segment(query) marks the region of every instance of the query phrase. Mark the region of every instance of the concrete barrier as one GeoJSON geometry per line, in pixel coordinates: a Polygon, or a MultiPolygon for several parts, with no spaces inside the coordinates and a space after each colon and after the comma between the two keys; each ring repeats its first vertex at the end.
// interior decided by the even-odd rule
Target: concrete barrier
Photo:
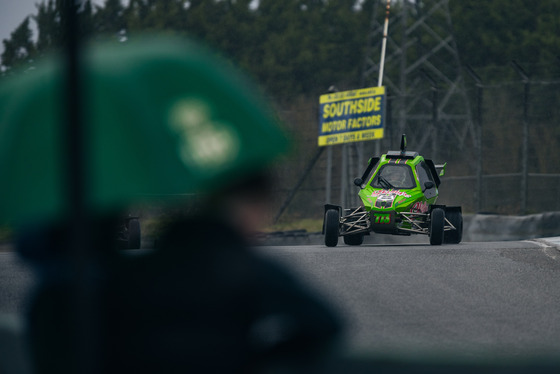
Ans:
{"type": "Polygon", "coordinates": [[[560,212],[547,212],[545,213],[521,216],[482,215],[484,214],[472,215],[468,215],[464,217],[464,240],[471,241],[488,241],[519,240],[548,237],[556,236],[560,236],[560,212]]]}
{"type": "MultiPolygon", "coordinates": [[[[463,241],[509,241],[560,236],[560,212],[547,212],[543,213],[523,216],[510,216],[483,214],[464,215],[463,241]]],[[[278,232],[261,236],[262,245],[319,245],[324,244],[324,236],[320,233],[310,233],[301,230],[285,232],[278,232]]],[[[422,244],[429,243],[428,237],[423,235],[402,236],[378,234],[372,234],[364,237],[364,244],[397,244],[401,243],[422,244]]],[[[339,243],[344,243],[341,237],[339,243]]]]}

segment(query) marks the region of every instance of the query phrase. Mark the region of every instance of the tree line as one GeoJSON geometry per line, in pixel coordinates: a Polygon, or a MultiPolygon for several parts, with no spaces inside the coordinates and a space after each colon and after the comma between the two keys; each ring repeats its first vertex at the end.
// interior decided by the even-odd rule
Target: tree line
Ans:
{"type": "MultiPolygon", "coordinates": [[[[217,50],[252,75],[273,95],[280,97],[312,92],[320,86],[323,91],[334,81],[351,81],[354,85],[359,76],[370,16],[367,6],[356,7],[354,0],[322,1],[283,0],[260,0],[257,7],[252,0],[130,0],[126,6],[119,0],[106,0],[103,5],[92,4],[91,0],[85,0],[79,9],[80,33],[84,39],[107,38],[124,41],[145,32],[156,32],[186,36],[200,40],[217,50]]],[[[37,5],[37,12],[30,17],[25,18],[8,39],[3,40],[4,50],[1,59],[3,73],[8,74],[16,68],[32,64],[41,56],[60,47],[63,43],[61,0],[46,0],[37,5]],[[36,24],[37,36],[33,38],[31,21],[36,24]]]]}
{"type": "MultiPolygon", "coordinates": [[[[323,93],[331,85],[355,88],[359,83],[368,42],[374,6],[382,10],[387,0],[129,0],[126,5],[120,0],[106,0],[102,5],[85,0],[78,9],[81,37],[88,39],[104,37],[122,41],[142,33],[157,32],[189,36],[209,44],[256,78],[267,91],[278,98],[288,98],[295,95],[313,95],[323,93]]],[[[450,0],[449,4],[453,26],[452,32],[464,63],[477,67],[484,67],[505,64],[513,59],[538,64],[558,61],[560,48],[560,2],[553,0],[498,0],[494,1],[476,0],[464,1],[450,0]]],[[[1,56],[2,74],[8,74],[16,68],[31,65],[41,56],[60,47],[63,41],[62,25],[64,21],[61,10],[64,0],[44,0],[37,4],[35,14],[24,19],[3,43],[4,51],[1,56]],[[36,29],[35,37],[31,29],[36,29]]],[[[397,17],[403,0],[392,0],[391,17],[397,17]]],[[[427,9],[438,0],[417,0],[413,3],[427,9]]],[[[377,11],[380,22],[384,15],[384,11],[377,11]]]]}
{"type": "MultiPolygon", "coordinates": [[[[109,38],[121,43],[147,32],[156,32],[198,39],[211,46],[254,77],[281,110],[280,116],[295,141],[298,152],[284,167],[278,169],[280,183],[276,186],[283,191],[292,186],[316,150],[317,138],[317,100],[332,84],[342,90],[359,88],[368,45],[378,43],[382,36],[372,33],[372,16],[377,15],[376,23],[383,23],[385,0],[105,0],[101,5],[99,1],[84,0],[79,8],[80,34],[85,39],[109,38]]],[[[485,145],[483,154],[492,156],[485,160],[485,174],[519,171],[519,160],[512,161],[511,155],[519,154],[524,101],[524,86],[519,75],[511,65],[512,59],[525,69],[532,81],[529,111],[531,124],[530,165],[533,173],[558,173],[558,165],[551,156],[560,144],[559,113],[560,39],[560,0],[449,0],[452,26],[448,31],[454,36],[462,63],[473,68],[484,84],[484,101],[482,107],[485,145]]],[[[3,43],[0,76],[31,67],[42,56],[64,45],[62,0],[41,0],[33,15],[22,20],[19,25],[3,43]]],[[[441,0],[391,0],[389,33],[397,36],[403,2],[421,12],[427,12],[441,0]]],[[[316,181],[326,178],[318,174],[309,179],[309,194],[301,196],[295,205],[300,216],[322,211],[321,207],[308,205],[317,201],[316,181]]],[[[476,104],[474,80],[465,78],[473,94],[472,105],[476,104]]],[[[398,72],[399,66],[386,67],[386,75],[398,72]]],[[[469,185],[464,183],[459,187],[466,189],[465,196],[472,195],[469,185]]],[[[380,57],[377,50],[370,56],[375,62],[380,57]]],[[[461,152],[456,152],[455,166],[460,163],[461,152]]],[[[473,159],[464,158],[466,171],[473,159]]],[[[313,173],[325,173],[318,166],[313,173]]],[[[338,150],[335,146],[335,160],[339,159],[338,150]]],[[[417,37],[430,38],[427,33],[417,37]]],[[[416,22],[412,16],[407,22],[416,22]]],[[[439,27],[448,27],[443,21],[439,27]]]]}

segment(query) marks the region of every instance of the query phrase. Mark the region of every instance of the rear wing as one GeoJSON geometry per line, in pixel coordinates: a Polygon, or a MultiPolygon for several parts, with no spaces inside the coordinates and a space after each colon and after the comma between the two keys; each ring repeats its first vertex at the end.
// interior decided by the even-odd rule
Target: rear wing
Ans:
{"type": "Polygon", "coordinates": [[[437,172],[440,177],[445,175],[445,170],[447,163],[443,163],[445,164],[436,164],[434,165],[437,172]]]}

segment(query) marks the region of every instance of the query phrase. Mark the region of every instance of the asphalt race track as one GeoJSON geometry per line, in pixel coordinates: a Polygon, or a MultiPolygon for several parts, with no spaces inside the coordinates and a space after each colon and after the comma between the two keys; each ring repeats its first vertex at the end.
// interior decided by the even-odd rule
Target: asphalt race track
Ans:
{"type": "MultiPolygon", "coordinates": [[[[560,251],[551,245],[536,241],[513,241],[509,242],[468,242],[457,245],[434,246],[413,244],[401,245],[364,245],[357,247],[342,245],[332,248],[321,246],[274,246],[258,247],[258,251],[287,265],[337,309],[347,322],[347,334],[343,350],[352,354],[398,359],[405,357],[438,357],[457,361],[504,359],[527,360],[560,358],[560,251]]],[[[32,282],[29,272],[15,261],[13,252],[0,252],[0,313],[23,313],[25,309],[25,295],[32,282]]]]}
{"type": "Polygon", "coordinates": [[[21,263],[14,253],[8,250],[0,251],[0,313],[5,314],[17,314],[21,315],[25,312],[26,304],[30,290],[33,284],[33,277],[29,269],[21,263]]]}
{"type": "Polygon", "coordinates": [[[371,352],[392,356],[408,355],[419,356],[443,354],[463,359],[495,357],[560,356],[560,253],[556,249],[534,241],[478,242],[439,246],[421,245],[386,245],[351,247],[343,245],[333,248],[321,246],[287,247],[262,247],[262,251],[293,267],[303,279],[311,284],[337,307],[348,323],[348,348],[355,352],[371,352]]]}

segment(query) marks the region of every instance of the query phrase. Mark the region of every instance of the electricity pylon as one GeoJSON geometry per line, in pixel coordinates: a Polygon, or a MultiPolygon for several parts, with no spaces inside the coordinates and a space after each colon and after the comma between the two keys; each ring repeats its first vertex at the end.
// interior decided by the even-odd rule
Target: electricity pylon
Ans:
{"type": "MultiPolygon", "coordinates": [[[[414,143],[415,150],[428,154],[433,158],[443,157],[448,158],[457,150],[468,151],[476,148],[476,137],[470,107],[461,72],[461,63],[452,31],[452,24],[448,4],[450,0],[392,0],[391,5],[391,16],[387,44],[387,51],[383,82],[387,89],[391,112],[386,114],[392,118],[385,132],[384,147],[394,147],[402,133],[406,133],[410,143],[414,143]]],[[[381,49],[385,4],[384,0],[374,5],[368,44],[369,51],[365,59],[362,77],[362,86],[375,86],[380,63],[379,53],[381,49]]]]}

